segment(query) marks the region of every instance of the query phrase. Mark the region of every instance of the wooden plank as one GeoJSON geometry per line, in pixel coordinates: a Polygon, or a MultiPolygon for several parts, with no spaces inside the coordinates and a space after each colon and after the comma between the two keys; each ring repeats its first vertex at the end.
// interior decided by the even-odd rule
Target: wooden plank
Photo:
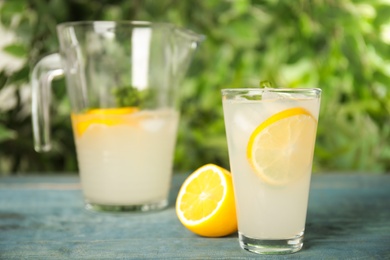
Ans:
{"type": "MultiPolygon", "coordinates": [[[[243,250],[239,247],[236,234],[222,238],[203,238],[195,235],[183,227],[177,219],[174,206],[176,195],[186,175],[174,175],[168,208],[160,212],[141,214],[114,214],[89,212],[84,209],[78,177],[74,176],[45,176],[0,178],[0,259],[21,259],[25,258],[48,259],[163,259],[244,259],[258,256],[243,250]]],[[[349,258],[376,258],[381,259],[390,258],[390,175],[338,175],[313,175],[308,211],[305,244],[303,250],[293,255],[277,257],[278,259],[291,258],[308,259],[349,258]]],[[[275,257],[261,257],[266,260],[275,257]]]]}

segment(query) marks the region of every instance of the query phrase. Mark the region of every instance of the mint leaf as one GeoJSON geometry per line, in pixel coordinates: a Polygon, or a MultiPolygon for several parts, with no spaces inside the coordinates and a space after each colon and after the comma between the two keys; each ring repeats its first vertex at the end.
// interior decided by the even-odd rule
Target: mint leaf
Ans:
{"type": "Polygon", "coordinates": [[[144,108],[149,106],[153,100],[153,93],[150,89],[138,90],[137,88],[130,86],[124,86],[126,87],[122,87],[114,89],[113,93],[115,96],[116,103],[118,107],[128,107],[133,106],[137,107],[144,108]]]}

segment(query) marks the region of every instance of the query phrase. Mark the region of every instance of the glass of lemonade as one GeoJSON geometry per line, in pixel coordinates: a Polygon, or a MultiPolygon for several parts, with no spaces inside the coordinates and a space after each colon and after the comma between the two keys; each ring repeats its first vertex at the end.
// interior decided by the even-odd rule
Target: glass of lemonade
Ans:
{"type": "Polygon", "coordinates": [[[284,254],[296,252],[302,248],[306,217],[313,157],[320,104],[321,90],[316,88],[310,89],[284,89],[262,88],[249,88],[247,89],[223,89],[222,94],[225,125],[228,145],[229,158],[235,192],[240,246],[246,250],[261,254],[284,254]]]}
{"type": "Polygon", "coordinates": [[[65,77],[68,96],[70,101],[71,118],[75,142],[82,189],[88,209],[108,211],[147,211],[161,209],[167,206],[173,163],[173,159],[179,115],[177,100],[179,85],[190,63],[192,56],[203,36],[167,23],[155,23],[136,21],[87,21],[65,23],[57,25],[57,33],[60,44],[60,51],[43,57],[34,67],[32,75],[32,112],[35,148],[38,152],[50,150],[50,102],[51,80],[61,76],[65,77]]]}

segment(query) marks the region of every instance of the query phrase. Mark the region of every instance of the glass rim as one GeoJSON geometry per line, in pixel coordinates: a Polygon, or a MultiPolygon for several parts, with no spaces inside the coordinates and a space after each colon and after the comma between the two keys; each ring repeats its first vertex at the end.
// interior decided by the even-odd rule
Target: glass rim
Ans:
{"type": "Polygon", "coordinates": [[[286,93],[308,93],[320,95],[322,93],[322,89],[318,88],[223,88],[225,89],[221,89],[221,93],[224,94],[260,94],[265,92],[286,93]]]}
{"type": "Polygon", "coordinates": [[[298,91],[296,92],[315,91],[322,91],[322,89],[318,88],[263,88],[249,87],[247,88],[224,88],[220,90],[223,91],[229,91],[233,92],[246,91],[261,91],[280,92],[291,92],[298,91]]]}

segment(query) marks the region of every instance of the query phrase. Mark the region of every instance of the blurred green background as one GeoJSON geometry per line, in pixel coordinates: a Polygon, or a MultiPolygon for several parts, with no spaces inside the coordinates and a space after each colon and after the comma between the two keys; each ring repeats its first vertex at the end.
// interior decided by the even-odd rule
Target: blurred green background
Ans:
{"type": "Polygon", "coordinates": [[[221,100],[220,89],[258,86],[260,80],[268,80],[280,87],[320,87],[323,92],[314,163],[314,172],[359,172],[386,173],[390,171],[390,0],[297,0],[293,1],[205,0],[182,1],[178,0],[129,0],[125,1],[113,0],[92,1],[88,0],[6,0],[0,2],[0,175],[39,172],[77,172],[77,166],[64,80],[56,81],[54,88],[52,130],[53,152],[38,155],[33,149],[30,109],[31,104],[29,78],[32,66],[45,54],[59,51],[55,26],[60,22],[82,20],[146,20],[172,23],[195,31],[207,37],[195,55],[194,60],[181,87],[181,119],[174,166],[176,172],[191,171],[206,163],[212,162],[228,168],[228,161],[221,100]]]}

